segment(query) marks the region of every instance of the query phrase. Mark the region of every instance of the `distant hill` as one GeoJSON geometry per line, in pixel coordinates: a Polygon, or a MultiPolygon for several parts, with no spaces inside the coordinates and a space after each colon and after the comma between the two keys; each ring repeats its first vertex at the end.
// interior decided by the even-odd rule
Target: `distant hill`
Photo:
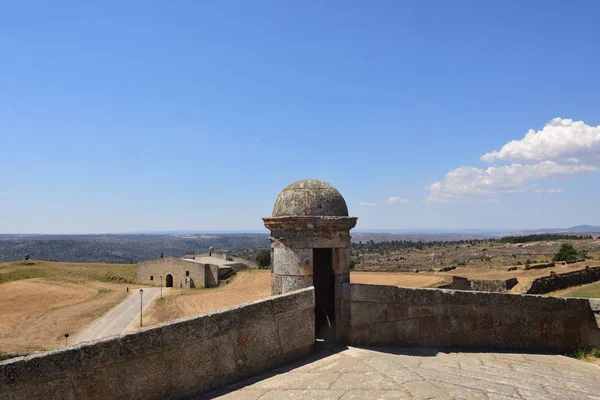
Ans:
{"type": "MultiPolygon", "coordinates": [[[[0,262],[20,260],[28,253],[32,259],[54,260],[72,262],[97,262],[130,263],[159,257],[161,252],[167,257],[180,257],[187,250],[203,253],[212,245],[217,251],[228,250],[241,250],[236,254],[252,256],[253,252],[244,250],[269,246],[268,233],[227,233],[213,232],[189,233],[131,234],[62,235],[8,234],[0,234],[0,262]]],[[[571,233],[575,234],[600,232],[600,226],[581,225],[563,229],[544,229],[508,232],[487,230],[480,230],[476,233],[467,231],[434,233],[433,231],[407,233],[400,231],[375,232],[351,231],[353,243],[373,241],[377,243],[387,241],[411,241],[415,242],[454,241],[480,239],[512,235],[523,235],[541,233],[571,233]]]]}
{"type": "MultiPolygon", "coordinates": [[[[71,262],[90,262],[133,263],[159,257],[161,252],[167,257],[181,257],[186,250],[206,253],[211,245],[218,251],[227,250],[241,250],[236,254],[252,256],[253,252],[244,252],[243,250],[270,246],[267,233],[191,233],[163,234],[109,234],[87,235],[56,235],[8,234],[0,235],[0,262],[20,260],[27,254],[33,259],[53,260],[71,262]]],[[[372,241],[377,242],[399,240],[422,241],[445,241],[479,239],[487,236],[458,233],[420,234],[404,234],[352,232],[352,241],[356,243],[372,241]]]]}
{"type": "Polygon", "coordinates": [[[233,249],[242,249],[269,246],[268,234],[230,234],[172,235],[158,234],[154,235],[142,234],[105,234],[103,235],[0,235],[0,262],[18,260],[29,254],[31,259],[37,259],[73,262],[95,262],[134,263],[138,261],[156,258],[163,252],[165,257],[181,257],[186,250],[195,251],[199,253],[207,252],[209,247],[213,246],[217,251],[233,249]]]}
{"type": "Polygon", "coordinates": [[[564,232],[571,233],[595,233],[600,232],[600,226],[586,225],[579,225],[574,227],[566,228],[546,228],[534,230],[525,230],[521,232],[529,234],[532,233],[560,233],[564,232]]]}

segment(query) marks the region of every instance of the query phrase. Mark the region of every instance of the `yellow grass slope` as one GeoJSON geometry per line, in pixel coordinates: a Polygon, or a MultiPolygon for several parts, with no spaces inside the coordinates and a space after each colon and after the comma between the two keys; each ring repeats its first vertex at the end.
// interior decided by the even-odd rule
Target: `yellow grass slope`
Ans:
{"type": "Polygon", "coordinates": [[[117,281],[130,281],[135,275],[135,265],[90,263],[68,263],[37,261],[0,263],[0,353],[23,353],[56,348],[64,345],[64,334],[68,332],[73,338],[95,320],[125,298],[127,283],[113,283],[117,281]]]}

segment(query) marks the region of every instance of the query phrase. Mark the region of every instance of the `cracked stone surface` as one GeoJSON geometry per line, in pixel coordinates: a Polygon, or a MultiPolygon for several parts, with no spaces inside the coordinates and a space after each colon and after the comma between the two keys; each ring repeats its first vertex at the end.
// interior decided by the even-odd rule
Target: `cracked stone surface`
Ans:
{"type": "Polygon", "coordinates": [[[473,351],[466,352],[445,349],[369,348],[344,347],[335,350],[316,353],[310,357],[281,367],[218,391],[207,394],[197,399],[246,400],[295,399],[338,400],[361,399],[548,399],[600,400],[600,366],[558,355],[532,354],[513,352],[473,351]]]}

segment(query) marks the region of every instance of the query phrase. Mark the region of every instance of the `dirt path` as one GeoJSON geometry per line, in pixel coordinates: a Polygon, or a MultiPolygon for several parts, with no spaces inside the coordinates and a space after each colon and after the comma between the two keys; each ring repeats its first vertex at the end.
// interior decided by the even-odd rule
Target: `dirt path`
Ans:
{"type": "Polygon", "coordinates": [[[158,288],[145,288],[140,301],[140,295],[138,291],[130,292],[130,296],[96,321],[75,340],[75,344],[87,341],[95,340],[123,333],[135,320],[139,321],[140,312],[140,308],[145,309],[148,305],[161,290],[158,288]]]}

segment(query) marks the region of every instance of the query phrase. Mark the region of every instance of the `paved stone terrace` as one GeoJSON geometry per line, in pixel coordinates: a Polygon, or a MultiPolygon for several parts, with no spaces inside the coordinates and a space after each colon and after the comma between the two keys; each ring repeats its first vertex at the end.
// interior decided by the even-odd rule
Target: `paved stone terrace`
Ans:
{"type": "Polygon", "coordinates": [[[307,359],[280,368],[217,392],[210,393],[199,399],[246,400],[315,399],[324,400],[343,399],[488,399],[492,400],[511,399],[600,399],[600,366],[562,356],[505,352],[468,352],[428,349],[382,348],[361,348],[352,347],[329,351],[323,351],[307,359]]]}

